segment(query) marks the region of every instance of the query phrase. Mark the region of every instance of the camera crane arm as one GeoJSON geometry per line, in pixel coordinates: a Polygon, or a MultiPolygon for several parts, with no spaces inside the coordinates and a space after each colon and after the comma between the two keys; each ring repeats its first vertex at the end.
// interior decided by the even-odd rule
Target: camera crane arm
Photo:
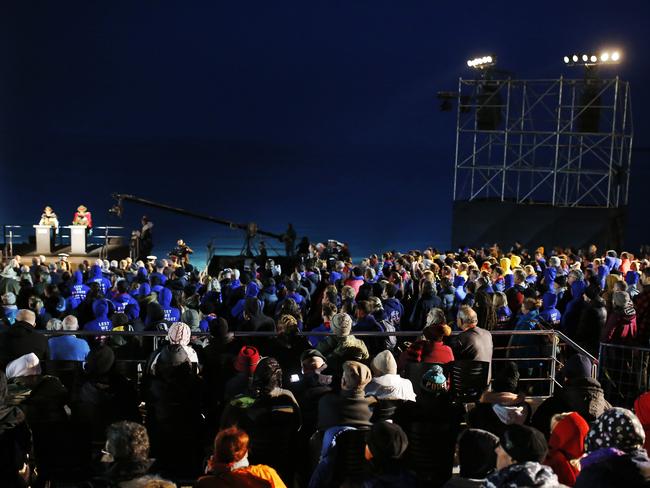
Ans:
{"type": "Polygon", "coordinates": [[[142,198],[128,194],[116,194],[111,195],[118,202],[108,211],[120,217],[123,211],[123,202],[127,201],[154,208],[165,210],[174,213],[207,221],[230,227],[233,229],[239,229],[245,231],[249,234],[253,227],[255,233],[283,241],[283,235],[270,232],[258,229],[256,224],[252,222],[248,224],[237,223],[208,215],[195,212],[142,198]]]}

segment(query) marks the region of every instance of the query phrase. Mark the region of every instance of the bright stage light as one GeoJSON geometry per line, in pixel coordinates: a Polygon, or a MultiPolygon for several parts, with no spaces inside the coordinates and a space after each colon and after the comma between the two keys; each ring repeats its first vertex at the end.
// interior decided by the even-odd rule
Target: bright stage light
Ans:
{"type": "Polygon", "coordinates": [[[467,61],[467,66],[471,68],[481,69],[485,69],[490,67],[494,65],[496,61],[496,57],[491,55],[487,56],[484,56],[471,59],[467,61]]]}
{"type": "Polygon", "coordinates": [[[620,51],[603,50],[598,54],[585,54],[579,55],[575,54],[570,57],[566,56],[563,57],[564,63],[569,66],[585,66],[589,67],[594,66],[615,64],[619,63],[621,59],[621,55],[620,51]]]}

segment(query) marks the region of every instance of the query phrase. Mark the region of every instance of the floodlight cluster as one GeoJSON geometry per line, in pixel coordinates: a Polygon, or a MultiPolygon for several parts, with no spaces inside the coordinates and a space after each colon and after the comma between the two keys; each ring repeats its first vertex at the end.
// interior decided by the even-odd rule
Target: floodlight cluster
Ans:
{"type": "Polygon", "coordinates": [[[467,61],[467,66],[473,68],[479,69],[483,69],[494,65],[495,61],[495,57],[488,55],[489,56],[478,57],[467,61]]]}
{"type": "Polygon", "coordinates": [[[568,65],[584,65],[615,64],[621,60],[621,53],[617,50],[612,51],[604,51],[599,54],[601,55],[591,54],[581,54],[583,55],[574,54],[570,56],[563,56],[564,63],[568,65]]]}

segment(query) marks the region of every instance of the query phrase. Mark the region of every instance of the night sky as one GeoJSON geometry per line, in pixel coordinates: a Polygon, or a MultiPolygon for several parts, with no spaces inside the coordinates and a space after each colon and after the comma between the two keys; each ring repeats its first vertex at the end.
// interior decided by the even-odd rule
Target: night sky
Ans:
{"type": "MultiPolygon", "coordinates": [[[[631,80],[636,147],[650,147],[648,46],[650,42],[650,2],[643,0],[626,2],[494,2],[380,1],[310,2],[4,2],[0,23],[0,222],[34,223],[45,204],[52,205],[66,224],[79,202],[88,205],[97,223],[136,227],[142,214],[149,214],[156,224],[157,243],[166,247],[179,236],[200,252],[211,235],[238,237],[234,231],[128,204],[122,221],[108,215],[112,192],[129,193],[240,222],[255,221],[264,229],[281,233],[291,220],[299,233],[320,241],[331,237],[349,242],[356,257],[374,250],[450,244],[452,176],[455,134],[455,112],[440,113],[435,95],[438,90],[455,90],[458,76],[473,77],[464,61],[478,55],[497,53],[500,66],[523,78],[581,77],[582,71],[563,67],[563,55],[615,46],[624,52],[624,63],[604,72],[631,80]]],[[[648,198],[643,193],[649,173],[647,151],[638,150],[633,157],[629,246],[647,241],[648,198]]]]}

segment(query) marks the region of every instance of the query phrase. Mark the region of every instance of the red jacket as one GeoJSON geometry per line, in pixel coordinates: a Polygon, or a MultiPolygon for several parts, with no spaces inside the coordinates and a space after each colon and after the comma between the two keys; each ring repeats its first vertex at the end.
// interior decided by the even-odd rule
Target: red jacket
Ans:
{"type": "Polygon", "coordinates": [[[440,342],[424,340],[417,340],[407,350],[402,352],[399,359],[398,367],[401,371],[407,362],[418,362],[444,364],[454,361],[454,356],[450,347],[440,342]]]}
{"type": "Polygon", "coordinates": [[[579,473],[579,469],[575,463],[571,463],[572,460],[580,459],[584,453],[584,441],[589,429],[588,423],[576,412],[571,412],[568,416],[564,418],[556,425],[551,434],[548,444],[549,448],[547,456],[544,463],[552,468],[557,475],[559,482],[568,486],[574,486],[579,473]]]}

